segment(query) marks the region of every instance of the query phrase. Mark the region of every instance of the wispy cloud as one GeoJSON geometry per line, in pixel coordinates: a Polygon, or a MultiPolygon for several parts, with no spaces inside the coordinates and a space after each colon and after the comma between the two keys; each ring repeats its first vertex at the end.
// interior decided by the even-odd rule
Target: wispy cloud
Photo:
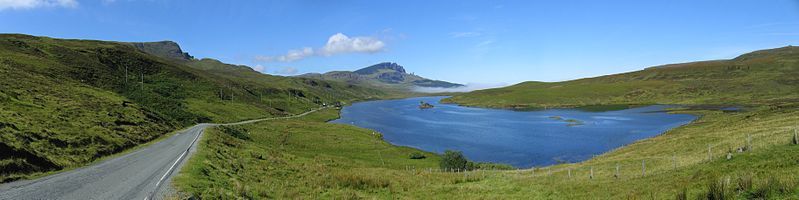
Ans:
{"type": "Polygon", "coordinates": [[[477,37],[482,35],[482,33],[478,32],[452,32],[450,34],[452,38],[458,38],[473,37],[477,37]]]}
{"type": "Polygon", "coordinates": [[[284,67],[280,69],[275,71],[276,74],[285,75],[296,75],[298,73],[298,69],[294,67],[284,67]]]}
{"type": "Polygon", "coordinates": [[[11,9],[20,10],[27,9],[31,9],[43,7],[64,7],[71,8],[79,6],[77,0],[0,0],[0,10],[11,9]]]}
{"type": "Polygon", "coordinates": [[[262,65],[258,64],[253,67],[251,68],[254,70],[260,72],[264,72],[266,69],[267,68],[262,65]]]}
{"type": "Polygon", "coordinates": [[[799,35],[799,32],[777,32],[773,33],[767,33],[763,35],[780,36],[795,36],[799,35]]]}
{"type": "Polygon", "coordinates": [[[278,56],[256,56],[255,59],[257,61],[271,62],[275,61],[284,62],[291,62],[303,59],[310,56],[314,55],[314,50],[309,47],[305,47],[300,49],[289,50],[286,54],[278,56]]]}
{"type": "Polygon", "coordinates": [[[490,84],[486,83],[468,83],[464,86],[460,87],[449,88],[433,87],[415,87],[413,90],[417,92],[428,93],[453,92],[468,92],[485,89],[495,88],[507,86],[509,84],[503,83],[494,83],[490,84]]]}
{"type": "Polygon", "coordinates": [[[481,42],[476,44],[475,47],[483,47],[494,43],[494,40],[485,40],[481,42]]]}
{"type": "Polygon", "coordinates": [[[799,23],[793,22],[772,22],[770,23],[765,23],[750,25],[745,27],[745,28],[750,29],[757,29],[771,27],[794,27],[798,25],[799,25],[799,23]]]}
{"type": "Polygon", "coordinates": [[[323,47],[315,49],[310,47],[306,47],[299,49],[289,50],[285,55],[271,56],[256,56],[255,61],[274,62],[291,62],[300,60],[312,56],[330,56],[339,54],[356,53],[374,53],[383,51],[386,45],[383,41],[374,37],[368,37],[364,36],[356,37],[350,37],[342,33],[338,33],[329,37],[327,42],[323,47]]]}

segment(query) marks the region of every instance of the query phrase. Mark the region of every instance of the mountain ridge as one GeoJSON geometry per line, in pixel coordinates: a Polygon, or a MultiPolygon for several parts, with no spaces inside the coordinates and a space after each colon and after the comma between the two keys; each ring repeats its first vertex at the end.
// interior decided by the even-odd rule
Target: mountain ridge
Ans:
{"type": "Polygon", "coordinates": [[[449,88],[463,87],[465,85],[443,81],[425,78],[412,73],[408,73],[403,66],[393,62],[382,62],[353,71],[333,71],[325,73],[308,73],[297,76],[316,79],[340,81],[355,84],[363,84],[386,88],[403,89],[410,90],[416,87],[426,87],[449,88]]]}
{"type": "Polygon", "coordinates": [[[637,71],[557,82],[540,82],[528,81],[507,87],[481,90],[455,95],[442,101],[448,103],[455,103],[467,106],[514,108],[574,107],[596,105],[625,104],[723,104],[728,105],[790,103],[799,98],[799,51],[799,47],[786,46],[778,48],[759,50],[743,54],[732,59],[701,61],[653,66],[637,71]]]}

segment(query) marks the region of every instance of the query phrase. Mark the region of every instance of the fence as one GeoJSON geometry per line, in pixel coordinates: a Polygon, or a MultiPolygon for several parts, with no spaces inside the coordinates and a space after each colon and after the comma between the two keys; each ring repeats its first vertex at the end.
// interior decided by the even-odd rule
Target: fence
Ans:
{"type": "Polygon", "coordinates": [[[617,162],[606,161],[601,163],[591,164],[579,163],[556,165],[540,168],[509,170],[478,170],[470,171],[432,168],[418,169],[409,166],[405,169],[413,174],[426,173],[436,173],[463,174],[463,178],[476,177],[484,177],[494,175],[511,175],[519,177],[552,177],[576,180],[607,178],[615,179],[651,176],[691,166],[698,163],[707,162],[723,159],[733,159],[737,154],[764,149],[778,145],[799,144],[799,129],[795,128],[788,130],[781,130],[782,134],[772,134],[766,133],[750,134],[723,142],[707,145],[707,148],[699,149],[689,149],[683,152],[673,152],[669,155],[648,156],[637,159],[628,159],[617,162]]]}

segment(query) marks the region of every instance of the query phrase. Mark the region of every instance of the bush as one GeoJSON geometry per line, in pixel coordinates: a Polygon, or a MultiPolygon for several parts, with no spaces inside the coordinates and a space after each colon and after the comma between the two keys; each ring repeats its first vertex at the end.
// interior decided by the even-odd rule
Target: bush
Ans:
{"type": "Polygon", "coordinates": [[[226,126],[220,126],[220,130],[224,133],[239,139],[245,140],[249,140],[250,139],[248,131],[246,129],[238,127],[226,126]]]}
{"type": "Polygon", "coordinates": [[[751,191],[753,188],[753,178],[751,174],[747,174],[738,178],[738,183],[737,190],[741,192],[751,191]]]}
{"type": "Polygon", "coordinates": [[[688,198],[687,192],[687,188],[684,188],[677,194],[675,199],[678,200],[687,200],[688,198]]]}
{"type": "Polygon", "coordinates": [[[335,180],[338,184],[340,186],[361,190],[367,189],[386,188],[390,186],[390,181],[384,177],[376,176],[372,176],[367,174],[351,173],[336,173],[334,176],[335,180]]]}
{"type": "Polygon", "coordinates": [[[414,152],[410,154],[410,159],[425,159],[426,157],[425,155],[419,152],[414,152]]]}
{"type": "Polygon", "coordinates": [[[462,170],[466,170],[469,162],[464,156],[462,152],[458,151],[446,150],[443,155],[440,164],[440,168],[446,171],[453,171],[456,169],[462,170]]]}
{"type": "Polygon", "coordinates": [[[702,196],[706,197],[702,199],[715,200],[720,200],[733,199],[733,195],[728,188],[728,183],[725,181],[721,179],[711,179],[708,184],[707,187],[707,192],[702,196]]]}
{"type": "Polygon", "coordinates": [[[517,168],[507,164],[493,163],[480,162],[473,165],[475,166],[470,168],[472,169],[491,170],[513,170],[517,168]]]}
{"type": "Polygon", "coordinates": [[[781,181],[774,177],[770,177],[766,182],[755,189],[751,194],[751,198],[760,199],[771,199],[781,195],[785,195],[791,193],[793,186],[787,182],[781,181]]]}

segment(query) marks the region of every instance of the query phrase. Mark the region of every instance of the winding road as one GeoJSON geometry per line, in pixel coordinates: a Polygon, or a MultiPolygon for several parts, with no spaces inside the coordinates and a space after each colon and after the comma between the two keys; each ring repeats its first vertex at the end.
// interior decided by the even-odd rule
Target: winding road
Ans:
{"type": "Polygon", "coordinates": [[[237,125],[269,120],[286,119],[300,117],[325,108],[323,107],[297,115],[282,117],[267,118],[224,124],[199,124],[177,133],[171,137],[129,153],[88,166],[43,177],[37,179],[12,182],[0,185],[0,200],[11,199],[17,200],[38,199],[135,199],[139,200],[160,199],[175,193],[170,185],[171,179],[177,172],[196,148],[196,144],[206,127],[221,125],[237,125]]]}

